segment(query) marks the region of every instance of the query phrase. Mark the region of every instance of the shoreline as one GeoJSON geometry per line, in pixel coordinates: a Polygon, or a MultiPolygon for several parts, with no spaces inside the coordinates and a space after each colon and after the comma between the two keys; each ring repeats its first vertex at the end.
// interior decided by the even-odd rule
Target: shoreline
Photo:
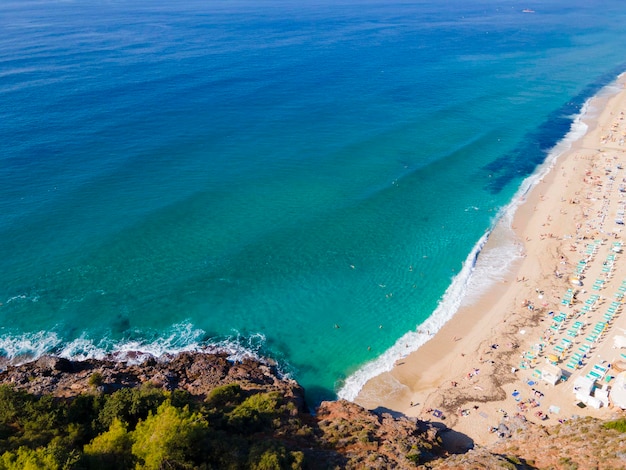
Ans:
{"type": "MultiPolygon", "coordinates": [[[[597,410],[575,406],[571,381],[545,387],[540,380],[532,380],[528,370],[520,370],[520,356],[542,338],[545,345],[544,356],[553,346],[542,337],[552,317],[548,311],[559,311],[559,299],[570,287],[569,278],[575,264],[584,253],[586,237],[604,239],[602,250],[591,267],[600,273],[598,258],[605,257],[609,241],[622,240],[621,229],[610,222],[621,193],[616,188],[608,195],[583,197],[601,177],[604,186],[597,186],[599,193],[609,188],[602,166],[611,164],[618,185],[626,173],[618,174],[617,166],[626,167],[626,147],[620,140],[626,129],[626,122],[620,112],[626,112],[626,72],[588,101],[580,116],[587,128],[583,135],[573,140],[570,146],[542,165],[536,173],[538,180],[522,193],[511,222],[504,217],[497,223],[481,252],[482,256],[513,231],[524,257],[513,261],[505,278],[492,286],[470,304],[463,303],[456,313],[429,341],[395,364],[392,370],[369,379],[354,401],[367,408],[391,410],[422,419],[437,419],[430,410],[441,410],[447,419],[443,423],[480,444],[492,443],[499,436],[488,429],[498,425],[503,416],[514,415],[543,424],[554,424],[575,414],[604,417],[614,412],[604,406],[597,410]],[[518,404],[510,395],[515,391],[522,391],[522,395],[542,396],[542,417],[548,415],[547,408],[560,412],[547,421],[530,413],[520,414],[518,404]],[[590,214],[604,212],[603,225],[594,233],[588,233],[590,214]],[[530,302],[539,307],[529,311],[521,302],[530,302]]],[[[607,337],[594,349],[593,365],[596,358],[611,361],[611,338],[619,328],[626,328],[625,315],[616,315],[607,337]]],[[[611,280],[607,279],[602,292],[608,298],[626,276],[626,268],[619,266],[619,255],[611,280]]],[[[591,282],[584,280],[579,295],[582,301],[591,291],[591,282]]],[[[589,368],[587,363],[581,370],[570,371],[573,379],[589,368]]],[[[559,361],[558,365],[564,370],[565,364],[559,361]]]]}
{"type": "Polygon", "coordinates": [[[551,170],[561,156],[565,153],[589,131],[589,124],[582,119],[590,110],[589,103],[593,100],[602,99],[617,93],[608,89],[617,85],[618,78],[599,89],[596,94],[587,99],[573,121],[569,131],[550,151],[543,163],[539,164],[534,173],[525,178],[509,203],[501,209],[493,226],[486,231],[475,244],[463,263],[461,271],[451,279],[451,283],[442,296],[440,301],[432,314],[417,326],[416,330],[409,331],[399,338],[396,343],[377,358],[365,364],[348,376],[338,391],[338,398],[355,401],[362,391],[366,383],[389,371],[391,367],[427,344],[468,302],[472,303],[487,295],[494,286],[506,280],[515,269],[515,264],[522,255],[522,244],[519,237],[511,227],[513,219],[528,196],[544,177],[549,176],[551,170]],[[491,255],[492,264],[484,260],[491,255]],[[482,282],[489,277],[486,287],[482,282]],[[509,256],[510,260],[501,261],[509,256]],[[493,256],[497,258],[493,264],[493,256]],[[478,269],[484,271],[477,274],[478,269]]]}

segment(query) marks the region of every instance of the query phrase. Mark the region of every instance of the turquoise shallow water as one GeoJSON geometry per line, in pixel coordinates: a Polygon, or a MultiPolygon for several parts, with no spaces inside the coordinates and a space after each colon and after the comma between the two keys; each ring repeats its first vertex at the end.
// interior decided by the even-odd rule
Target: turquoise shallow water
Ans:
{"type": "Polygon", "coordinates": [[[2,2],[0,10],[0,353],[14,362],[49,352],[77,358],[138,349],[156,354],[210,344],[270,356],[307,388],[311,402],[333,396],[360,367],[387,352],[406,332],[413,331],[432,314],[477,243],[552,146],[565,135],[584,101],[626,69],[625,7],[618,1],[605,2],[601,12],[582,1],[520,2],[400,2],[354,1],[338,3],[250,2],[2,2]]]}

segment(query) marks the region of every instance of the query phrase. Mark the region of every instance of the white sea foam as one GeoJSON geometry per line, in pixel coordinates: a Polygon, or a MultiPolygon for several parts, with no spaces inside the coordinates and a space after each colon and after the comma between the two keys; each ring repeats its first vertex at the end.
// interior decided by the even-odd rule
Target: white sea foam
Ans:
{"type": "Polygon", "coordinates": [[[29,301],[34,303],[38,302],[40,296],[36,295],[31,295],[21,294],[19,295],[13,296],[6,300],[5,304],[9,304],[13,302],[20,301],[29,301]]]}
{"type": "Polygon", "coordinates": [[[150,357],[158,357],[168,354],[173,354],[185,351],[196,351],[201,349],[201,343],[202,339],[205,334],[203,330],[195,328],[190,322],[183,322],[172,326],[164,336],[158,336],[151,340],[142,339],[125,341],[121,343],[117,343],[113,345],[110,352],[112,356],[119,360],[138,363],[150,357]]]}
{"type": "Polygon", "coordinates": [[[338,392],[338,397],[349,400],[354,400],[365,383],[373,377],[390,370],[397,360],[416,350],[432,338],[437,331],[455,314],[461,303],[474,267],[477,256],[487,240],[489,234],[484,234],[466,259],[461,270],[453,279],[451,284],[444,294],[433,314],[414,331],[409,332],[404,335],[389,349],[375,360],[367,363],[347,378],[338,392]]]}
{"type": "MultiPolygon", "coordinates": [[[[512,262],[520,254],[510,228],[515,211],[525,200],[527,194],[556,164],[558,158],[586,133],[588,127],[584,121],[594,110],[589,99],[573,120],[570,131],[549,153],[544,161],[533,174],[524,180],[509,205],[503,208],[494,220],[495,229],[482,236],[467,257],[460,272],[453,279],[432,315],[414,331],[407,332],[389,349],[378,358],[364,365],[346,379],[338,392],[340,398],[353,400],[367,381],[376,376],[391,369],[397,360],[416,350],[432,338],[443,325],[453,317],[463,303],[471,302],[506,275],[512,262]],[[487,250],[483,250],[486,240],[499,228],[503,231],[498,234],[506,240],[487,250]]],[[[0,336],[0,356],[10,363],[17,364],[29,361],[46,354],[81,360],[92,358],[96,359],[111,356],[123,361],[140,362],[150,357],[159,357],[184,351],[226,352],[230,360],[239,361],[248,358],[263,360],[261,352],[265,343],[265,337],[260,334],[243,336],[236,332],[229,338],[213,341],[205,339],[206,333],[187,322],[173,325],[164,335],[153,335],[148,339],[138,339],[116,342],[106,338],[96,341],[84,335],[65,343],[56,332],[43,331],[26,333],[15,336],[8,334],[0,336]]],[[[5,303],[28,301],[37,302],[39,296],[22,294],[7,299],[5,303]]],[[[614,94],[618,87],[604,89],[597,96],[614,94]]],[[[466,210],[477,210],[472,205],[466,210]]],[[[141,333],[137,331],[137,337],[142,338],[141,333]]]]}
{"type": "Polygon", "coordinates": [[[249,358],[264,360],[260,352],[265,343],[265,336],[260,334],[244,336],[236,332],[229,338],[214,341],[205,339],[206,333],[189,322],[183,322],[171,326],[164,335],[151,334],[149,339],[143,338],[141,332],[135,332],[138,338],[117,342],[107,338],[95,340],[84,334],[70,341],[63,341],[57,333],[42,331],[17,335],[6,334],[0,337],[0,357],[4,358],[4,362],[15,365],[31,361],[48,354],[69,359],[78,360],[111,358],[128,363],[140,363],[149,358],[157,358],[188,351],[200,351],[210,353],[226,353],[229,360],[237,362],[249,358]]]}
{"type": "Polygon", "coordinates": [[[0,336],[0,356],[5,358],[9,362],[15,364],[27,362],[49,352],[61,344],[61,340],[55,332],[38,331],[40,332],[26,333],[15,336],[8,334],[0,336]]]}
{"type": "Polygon", "coordinates": [[[520,258],[522,254],[520,246],[514,242],[514,236],[511,232],[510,239],[504,240],[498,245],[482,250],[477,261],[473,271],[467,283],[467,287],[462,305],[471,305],[477,301],[495,284],[502,281],[510,274],[510,270],[513,261],[520,258]]]}
{"type": "Polygon", "coordinates": [[[262,334],[258,333],[247,336],[242,336],[239,332],[235,332],[234,336],[209,346],[209,348],[216,348],[216,351],[226,352],[229,356],[229,360],[239,361],[250,358],[261,359],[261,355],[260,352],[266,341],[266,337],[262,334]]]}
{"type": "Polygon", "coordinates": [[[101,341],[97,344],[92,340],[83,336],[82,336],[68,343],[62,344],[55,354],[60,357],[77,360],[96,359],[102,359],[106,354],[107,347],[105,346],[106,340],[101,341]]]}
{"type": "Polygon", "coordinates": [[[511,227],[514,214],[525,199],[530,190],[544,178],[556,164],[559,157],[571,148],[573,144],[585,135],[588,129],[585,119],[592,118],[590,105],[595,97],[614,94],[620,89],[612,83],[584,103],[579,114],[573,117],[569,132],[550,151],[543,162],[534,173],[525,179],[509,204],[502,209],[494,220],[492,229],[480,238],[464,262],[462,270],[454,277],[435,310],[425,322],[418,326],[417,330],[406,333],[389,349],[376,359],[365,364],[347,378],[338,391],[338,396],[343,399],[354,400],[366,382],[372,378],[392,369],[395,362],[422,346],[448,321],[452,318],[462,304],[472,303],[496,282],[505,278],[514,262],[521,254],[511,227]],[[495,230],[499,231],[498,235],[504,238],[495,247],[482,251],[487,239],[495,230]]]}

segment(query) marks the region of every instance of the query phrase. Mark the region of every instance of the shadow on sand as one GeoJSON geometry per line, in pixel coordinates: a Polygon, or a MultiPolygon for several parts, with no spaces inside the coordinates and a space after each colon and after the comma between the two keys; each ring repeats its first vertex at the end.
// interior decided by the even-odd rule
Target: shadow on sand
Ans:
{"type": "Polygon", "coordinates": [[[401,412],[383,407],[378,407],[370,411],[379,415],[384,414],[388,414],[395,418],[409,418],[408,416],[401,412]]]}
{"type": "Polygon", "coordinates": [[[474,448],[474,441],[467,435],[449,428],[442,423],[430,423],[434,426],[439,429],[443,445],[447,451],[453,454],[463,454],[474,448]]]}
{"type": "MultiPolygon", "coordinates": [[[[449,452],[453,454],[463,454],[474,448],[474,441],[467,435],[447,427],[444,423],[436,422],[430,422],[430,424],[439,430],[439,435],[442,439],[443,447],[449,452]]],[[[371,411],[377,414],[388,414],[396,418],[408,418],[406,415],[400,412],[383,407],[378,407],[371,411]]]]}

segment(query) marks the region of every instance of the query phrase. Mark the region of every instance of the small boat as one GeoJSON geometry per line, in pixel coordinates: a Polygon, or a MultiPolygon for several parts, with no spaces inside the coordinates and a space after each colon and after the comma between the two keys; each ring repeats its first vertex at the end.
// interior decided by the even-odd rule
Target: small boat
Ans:
{"type": "Polygon", "coordinates": [[[535,10],[529,9],[525,9],[521,11],[524,13],[535,13],[535,10]]]}

